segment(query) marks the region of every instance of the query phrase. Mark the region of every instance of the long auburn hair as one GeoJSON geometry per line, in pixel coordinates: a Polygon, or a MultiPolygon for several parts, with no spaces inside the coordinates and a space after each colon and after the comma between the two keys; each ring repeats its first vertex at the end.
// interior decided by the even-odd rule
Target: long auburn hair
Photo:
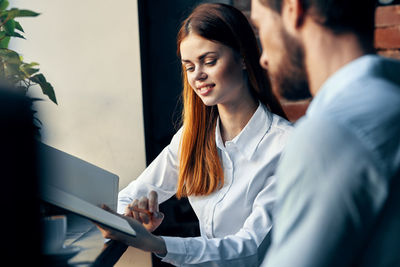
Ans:
{"type": "MultiPolygon", "coordinates": [[[[180,147],[179,176],[176,195],[179,199],[184,196],[207,196],[224,185],[224,174],[215,143],[215,129],[218,116],[217,106],[206,106],[190,86],[188,81],[186,71],[182,68],[183,91],[182,95],[183,101],[182,117],[183,121],[183,132],[180,147]]],[[[247,72],[250,91],[253,97],[261,102],[272,112],[286,118],[285,114],[279,102],[272,91],[270,82],[266,71],[262,69],[259,63],[260,52],[254,32],[247,19],[242,12],[231,6],[223,4],[214,4],[208,3],[197,6],[187,18],[183,21],[177,37],[177,53],[180,58],[180,44],[191,32],[206,39],[218,42],[231,48],[243,58],[247,72]]]]}

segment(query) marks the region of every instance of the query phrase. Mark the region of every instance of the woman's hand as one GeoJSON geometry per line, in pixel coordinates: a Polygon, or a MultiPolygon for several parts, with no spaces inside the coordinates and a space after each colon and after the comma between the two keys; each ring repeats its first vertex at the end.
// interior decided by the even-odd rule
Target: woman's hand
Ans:
{"type": "Polygon", "coordinates": [[[143,197],[138,200],[137,198],[129,204],[125,209],[124,215],[135,219],[143,224],[143,225],[148,231],[153,232],[161,223],[164,217],[163,213],[159,212],[158,196],[155,191],[150,191],[148,197],[143,197]],[[139,211],[139,209],[143,210],[148,212],[139,211]]]}
{"type": "Polygon", "coordinates": [[[107,206],[103,204],[102,208],[107,211],[112,213],[126,220],[132,228],[136,233],[136,237],[131,236],[123,233],[119,231],[109,228],[101,224],[95,223],[102,234],[104,238],[118,241],[130,246],[135,247],[142,250],[156,253],[161,256],[166,255],[167,252],[165,243],[163,239],[150,233],[142,224],[133,218],[128,216],[121,215],[113,211],[107,206]]]}

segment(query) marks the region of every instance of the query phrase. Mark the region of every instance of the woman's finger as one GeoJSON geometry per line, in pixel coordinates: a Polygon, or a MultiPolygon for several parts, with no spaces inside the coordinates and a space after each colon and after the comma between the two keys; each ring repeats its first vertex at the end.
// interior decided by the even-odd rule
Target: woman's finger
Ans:
{"type": "Polygon", "coordinates": [[[141,222],[142,222],[139,216],[139,212],[135,211],[134,208],[134,207],[138,207],[139,200],[137,199],[135,199],[132,203],[128,205],[130,211],[131,217],[132,217],[137,220],[141,222]]]}
{"type": "Polygon", "coordinates": [[[99,230],[104,238],[109,239],[113,239],[113,237],[112,230],[101,224],[94,221],[92,221],[96,226],[99,230]]]}
{"type": "Polygon", "coordinates": [[[150,191],[149,196],[149,211],[152,212],[158,212],[159,210],[158,198],[158,194],[154,191],[150,191]]]}
{"type": "MultiPolygon", "coordinates": [[[[148,210],[149,206],[148,204],[149,204],[148,198],[143,196],[143,197],[140,198],[138,205],[139,208],[146,210],[148,210]]],[[[139,215],[141,219],[145,224],[149,223],[150,218],[149,217],[146,213],[140,212],[139,215]]]]}
{"type": "Polygon", "coordinates": [[[129,204],[125,207],[124,211],[124,215],[129,217],[133,217],[132,212],[131,214],[130,204],[129,204]]]}

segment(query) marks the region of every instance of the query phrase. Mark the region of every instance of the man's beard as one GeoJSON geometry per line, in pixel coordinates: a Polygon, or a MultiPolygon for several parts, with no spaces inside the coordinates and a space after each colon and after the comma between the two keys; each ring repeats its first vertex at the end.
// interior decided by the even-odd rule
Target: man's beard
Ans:
{"type": "Polygon", "coordinates": [[[283,39],[284,47],[284,55],[277,69],[277,72],[272,77],[273,86],[274,86],[279,95],[287,100],[292,101],[306,99],[311,97],[304,59],[305,55],[303,46],[297,39],[291,36],[283,27],[281,30],[281,35],[283,39]]]}

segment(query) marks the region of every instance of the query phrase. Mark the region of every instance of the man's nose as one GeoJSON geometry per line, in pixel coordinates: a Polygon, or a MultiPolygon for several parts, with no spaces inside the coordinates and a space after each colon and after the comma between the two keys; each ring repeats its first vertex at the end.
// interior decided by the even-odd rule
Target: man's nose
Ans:
{"type": "Polygon", "coordinates": [[[259,62],[262,67],[263,68],[267,70],[268,68],[268,63],[267,56],[265,52],[263,52],[260,58],[259,62]]]}

